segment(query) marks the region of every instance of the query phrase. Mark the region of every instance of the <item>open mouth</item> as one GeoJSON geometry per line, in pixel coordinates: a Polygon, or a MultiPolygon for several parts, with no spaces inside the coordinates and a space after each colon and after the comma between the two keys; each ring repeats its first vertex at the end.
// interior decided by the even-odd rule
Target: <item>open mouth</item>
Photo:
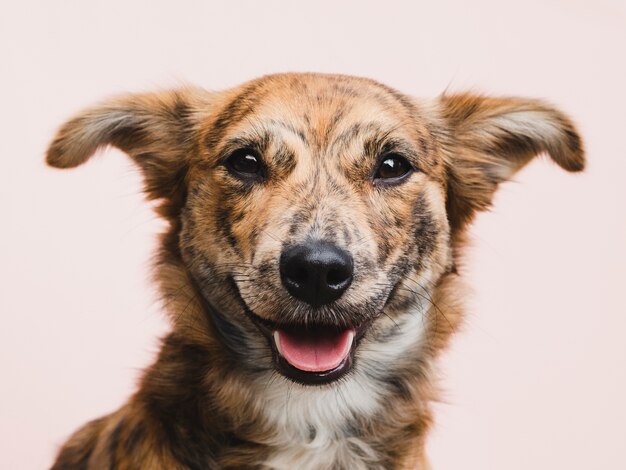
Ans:
{"type": "Polygon", "coordinates": [[[307,385],[323,384],[331,382],[340,378],[351,369],[358,340],[362,335],[364,327],[347,327],[341,328],[333,326],[311,325],[282,325],[263,319],[246,308],[247,314],[253,321],[268,340],[273,351],[274,361],[278,371],[288,378],[296,382],[307,385]]]}
{"type": "MultiPolygon", "coordinates": [[[[243,307],[246,314],[258,328],[268,342],[272,350],[275,367],[281,374],[295,382],[305,385],[320,385],[332,382],[342,377],[351,370],[354,362],[355,351],[361,339],[369,327],[379,315],[374,315],[358,324],[349,325],[305,324],[285,324],[276,322],[260,317],[251,310],[243,299],[235,282],[232,278],[230,282],[243,307]]],[[[389,300],[388,296],[385,306],[389,300]]]]}
{"type": "Polygon", "coordinates": [[[275,354],[275,360],[280,371],[286,376],[297,382],[305,384],[321,384],[330,382],[339,378],[351,368],[353,360],[353,351],[355,347],[356,331],[352,328],[341,330],[326,327],[304,328],[292,328],[285,329],[281,328],[274,330],[272,337],[275,354]]]}
{"type": "Polygon", "coordinates": [[[325,329],[305,330],[291,329],[293,330],[278,329],[274,331],[273,338],[277,351],[290,365],[302,371],[309,372],[321,373],[335,369],[346,360],[350,352],[355,335],[354,329],[350,328],[342,331],[336,331],[325,329]]]}

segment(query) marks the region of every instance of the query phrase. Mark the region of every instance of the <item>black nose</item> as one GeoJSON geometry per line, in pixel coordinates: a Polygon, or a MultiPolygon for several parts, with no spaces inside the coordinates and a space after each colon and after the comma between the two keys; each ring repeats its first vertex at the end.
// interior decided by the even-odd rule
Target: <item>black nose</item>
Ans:
{"type": "Polygon", "coordinates": [[[314,306],[319,306],[327,304],[339,298],[351,284],[353,276],[353,260],[351,254],[329,242],[316,241],[293,246],[284,250],[280,259],[280,270],[282,283],[292,296],[314,306]]]}

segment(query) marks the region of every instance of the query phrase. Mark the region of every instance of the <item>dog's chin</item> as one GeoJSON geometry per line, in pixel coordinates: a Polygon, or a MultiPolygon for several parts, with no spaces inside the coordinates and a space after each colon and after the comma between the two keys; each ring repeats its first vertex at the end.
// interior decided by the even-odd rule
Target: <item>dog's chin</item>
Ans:
{"type": "Polygon", "coordinates": [[[369,323],[345,327],[322,325],[310,325],[280,324],[260,317],[246,307],[246,313],[267,340],[272,350],[274,364],[278,372],[290,380],[303,385],[322,385],[330,383],[344,377],[353,367],[355,350],[369,323]]]}

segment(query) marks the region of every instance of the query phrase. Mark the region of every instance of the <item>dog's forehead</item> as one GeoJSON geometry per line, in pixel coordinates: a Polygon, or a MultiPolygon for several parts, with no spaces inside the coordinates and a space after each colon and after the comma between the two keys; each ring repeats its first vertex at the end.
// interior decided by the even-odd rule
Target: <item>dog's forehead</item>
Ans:
{"type": "Polygon", "coordinates": [[[351,77],[319,76],[296,76],[285,82],[281,82],[276,86],[270,86],[268,94],[258,111],[260,116],[270,117],[287,116],[313,131],[328,133],[332,126],[342,128],[359,122],[378,121],[382,125],[386,124],[398,126],[402,120],[406,120],[409,110],[394,92],[372,81],[356,79],[351,77]]]}
{"type": "Polygon", "coordinates": [[[420,119],[413,102],[394,90],[372,80],[345,76],[313,74],[285,74],[265,77],[246,84],[234,91],[228,103],[215,122],[222,131],[221,137],[232,138],[247,134],[261,134],[260,129],[276,134],[297,136],[309,146],[323,147],[330,144],[333,138],[350,132],[354,135],[365,129],[371,133],[387,133],[392,132],[410,134],[410,138],[415,138],[420,119]]]}

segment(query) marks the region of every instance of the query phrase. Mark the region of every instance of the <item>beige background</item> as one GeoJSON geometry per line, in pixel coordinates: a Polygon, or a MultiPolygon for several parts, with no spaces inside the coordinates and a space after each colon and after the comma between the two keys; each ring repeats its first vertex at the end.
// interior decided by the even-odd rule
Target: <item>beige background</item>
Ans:
{"type": "Polygon", "coordinates": [[[547,98],[569,112],[579,124],[588,146],[589,171],[582,175],[567,175],[545,159],[538,159],[498,193],[493,212],[482,215],[472,229],[473,246],[466,261],[465,277],[473,289],[465,330],[455,340],[442,365],[444,403],[437,406],[437,424],[428,446],[435,469],[626,469],[626,307],[623,269],[626,261],[626,138],[626,8],[623,1],[534,0],[512,3],[494,0],[410,2],[378,1],[223,1],[42,1],[2,2],[0,14],[0,421],[0,469],[33,469],[49,467],[55,450],[78,425],[118,407],[133,390],[141,369],[151,362],[165,325],[147,274],[160,225],[141,196],[139,175],[124,156],[113,150],[76,171],[58,172],[43,166],[43,152],[56,127],[78,109],[111,94],[170,86],[188,82],[219,90],[265,73],[284,71],[336,72],[369,76],[413,95],[434,96],[448,87],[547,98]]]}

